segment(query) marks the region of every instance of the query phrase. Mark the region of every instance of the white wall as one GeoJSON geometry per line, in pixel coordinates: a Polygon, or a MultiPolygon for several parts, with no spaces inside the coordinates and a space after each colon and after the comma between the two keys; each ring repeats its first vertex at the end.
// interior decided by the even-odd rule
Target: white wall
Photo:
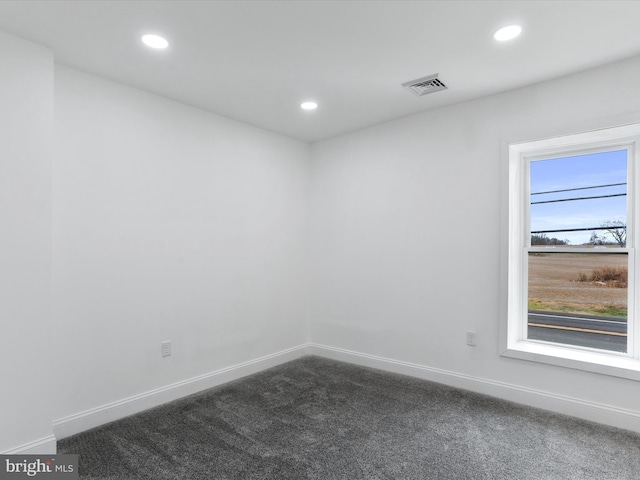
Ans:
{"type": "Polygon", "coordinates": [[[49,50],[0,32],[0,149],[0,434],[0,452],[18,447],[51,449],[51,404],[42,400],[50,396],[59,372],[52,368],[52,338],[54,330],[51,320],[51,159],[50,155],[53,106],[53,56],[49,50]]]}
{"type": "Polygon", "coordinates": [[[302,344],[307,340],[308,272],[307,268],[309,160],[309,145],[68,68],[55,66],[55,128],[56,148],[53,179],[54,322],[61,332],[61,370],[66,373],[68,387],[59,398],[58,419],[302,344]],[[172,341],[173,355],[164,359],[159,355],[162,340],[172,341]]]}
{"type": "MultiPolygon", "coordinates": [[[[640,120],[640,96],[636,93],[640,72],[640,57],[602,68],[523,89],[409,117],[315,144],[312,149],[312,342],[340,351],[352,360],[381,357],[396,362],[412,363],[434,373],[435,378],[480,390],[478,379],[486,386],[512,387],[512,391],[541,393],[537,399],[554,397],[602,407],[602,412],[615,411],[635,418],[635,428],[640,428],[640,382],[499,357],[500,328],[506,314],[506,212],[507,164],[501,153],[502,141],[524,141],[640,120]],[[466,346],[465,331],[478,331],[478,347],[466,346]]],[[[568,401],[569,409],[579,407],[568,401]]]]}

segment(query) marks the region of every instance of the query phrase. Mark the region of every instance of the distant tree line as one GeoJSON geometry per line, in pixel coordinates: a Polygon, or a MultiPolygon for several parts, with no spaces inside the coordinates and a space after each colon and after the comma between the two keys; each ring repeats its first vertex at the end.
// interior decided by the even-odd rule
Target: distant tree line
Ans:
{"type": "Polygon", "coordinates": [[[538,234],[531,234],[531,246],[538,245],[569,245],[571,241],[564,239],[566,240],[562,240],[554,237],[549,237],[543,233],[538,234]]]}
{"type": "MultiPolygon", "coordinates": [[[[588,243],[581,245],[598,245],[602,246],[611,245],[617,245],[624,248],[626,245],[626,224],[621,220],[609,220],[600,224],[600,233],[593,231],[588,243]]],[[[562,240],[554,237],[549,237],[544,233],[531,234],[531,246],[570,245],[570,241],[566,239],[562,240]]]]}

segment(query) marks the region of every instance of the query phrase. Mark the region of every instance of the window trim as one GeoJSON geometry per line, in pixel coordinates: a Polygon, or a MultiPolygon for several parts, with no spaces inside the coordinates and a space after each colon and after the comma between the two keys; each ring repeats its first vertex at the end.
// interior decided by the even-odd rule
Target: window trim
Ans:
{"type": "Polygon", "coordinates": [[[640,380],[640,314],[639,310],[640,268],[635,250],[640,240],[640,208],[635,206],[640,198],[640,124],[632,124],[525,142],[507,143],[508,169],[508,245],[507,268],[507,313],[506,324],[501,341],[501,356],[544,363],[636,380],[640,380]],[[629,148],[627,203],[628,207],[627,214],[631,228],[627,230],[627,245],[625,249],[628,255],[629,267],[629,297],[628,302],[629,320],[628,331],[630,349],[626,354],[527,340],[523,312],[527,312],[527,256],[530,246],[525,240],[529,230],[528,219],[528,170],[530,161],[557,156],[566,156],[621,148],[629,148]]]}

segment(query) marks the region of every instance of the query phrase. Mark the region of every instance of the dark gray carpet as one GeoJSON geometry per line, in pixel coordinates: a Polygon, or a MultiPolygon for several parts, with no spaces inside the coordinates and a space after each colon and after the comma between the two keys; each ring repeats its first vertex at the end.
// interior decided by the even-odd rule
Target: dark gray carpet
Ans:
{"type": "Polygon", "coordinates": [[[315,357],[307,357],[60,441],[58,453],[79,454],[81,479],[321,479],[417,479],[588,479],[611,480],[640,479],[640,435],[523,406],[421,380],[315,357]]]}

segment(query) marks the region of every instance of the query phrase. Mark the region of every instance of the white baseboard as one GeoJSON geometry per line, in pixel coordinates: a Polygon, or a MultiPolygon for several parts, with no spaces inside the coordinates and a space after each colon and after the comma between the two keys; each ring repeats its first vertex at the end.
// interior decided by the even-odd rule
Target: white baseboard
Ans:
{"type": "Polygon", "coordinates": [[[308,343],[292,348],[208,373],[120,400],[59,419],[53,422],[53,431],[56,439],[61,439],[166,403],[243,377],[296,359],[308,354],[308,343]]]}
{"type": "Polygon", "coordinates": [[[411,363],[318,344],[310,343],[307,350],[310,354],[387,371],[411,376],[444,384],[451,386],[484,394],[522,404],[636,432],[640,432],[640,412],[621,408],[519,386],[471,376],[411,363]]]}
{"type": "Polygon", "coordinates": [[[51,435],[25,444],[7,451],[1,452],[2,455],[33,455],[52,454],[56,454],[57,450],[57,445],[55,435],[51,435]]]}
{"type": "Polygon", "coordinates": [[[296,359],[309,354],[415,377],[503,399],[624,429],[640,432],[640,412],[625,409],[505,383],[363,353],[319,344],[308,343],[169,385],[53,421],[53,435],[21,446],[3,453],[7,454],[56,453],[56,438],[61,439],[160,405],[296,359]]]}

